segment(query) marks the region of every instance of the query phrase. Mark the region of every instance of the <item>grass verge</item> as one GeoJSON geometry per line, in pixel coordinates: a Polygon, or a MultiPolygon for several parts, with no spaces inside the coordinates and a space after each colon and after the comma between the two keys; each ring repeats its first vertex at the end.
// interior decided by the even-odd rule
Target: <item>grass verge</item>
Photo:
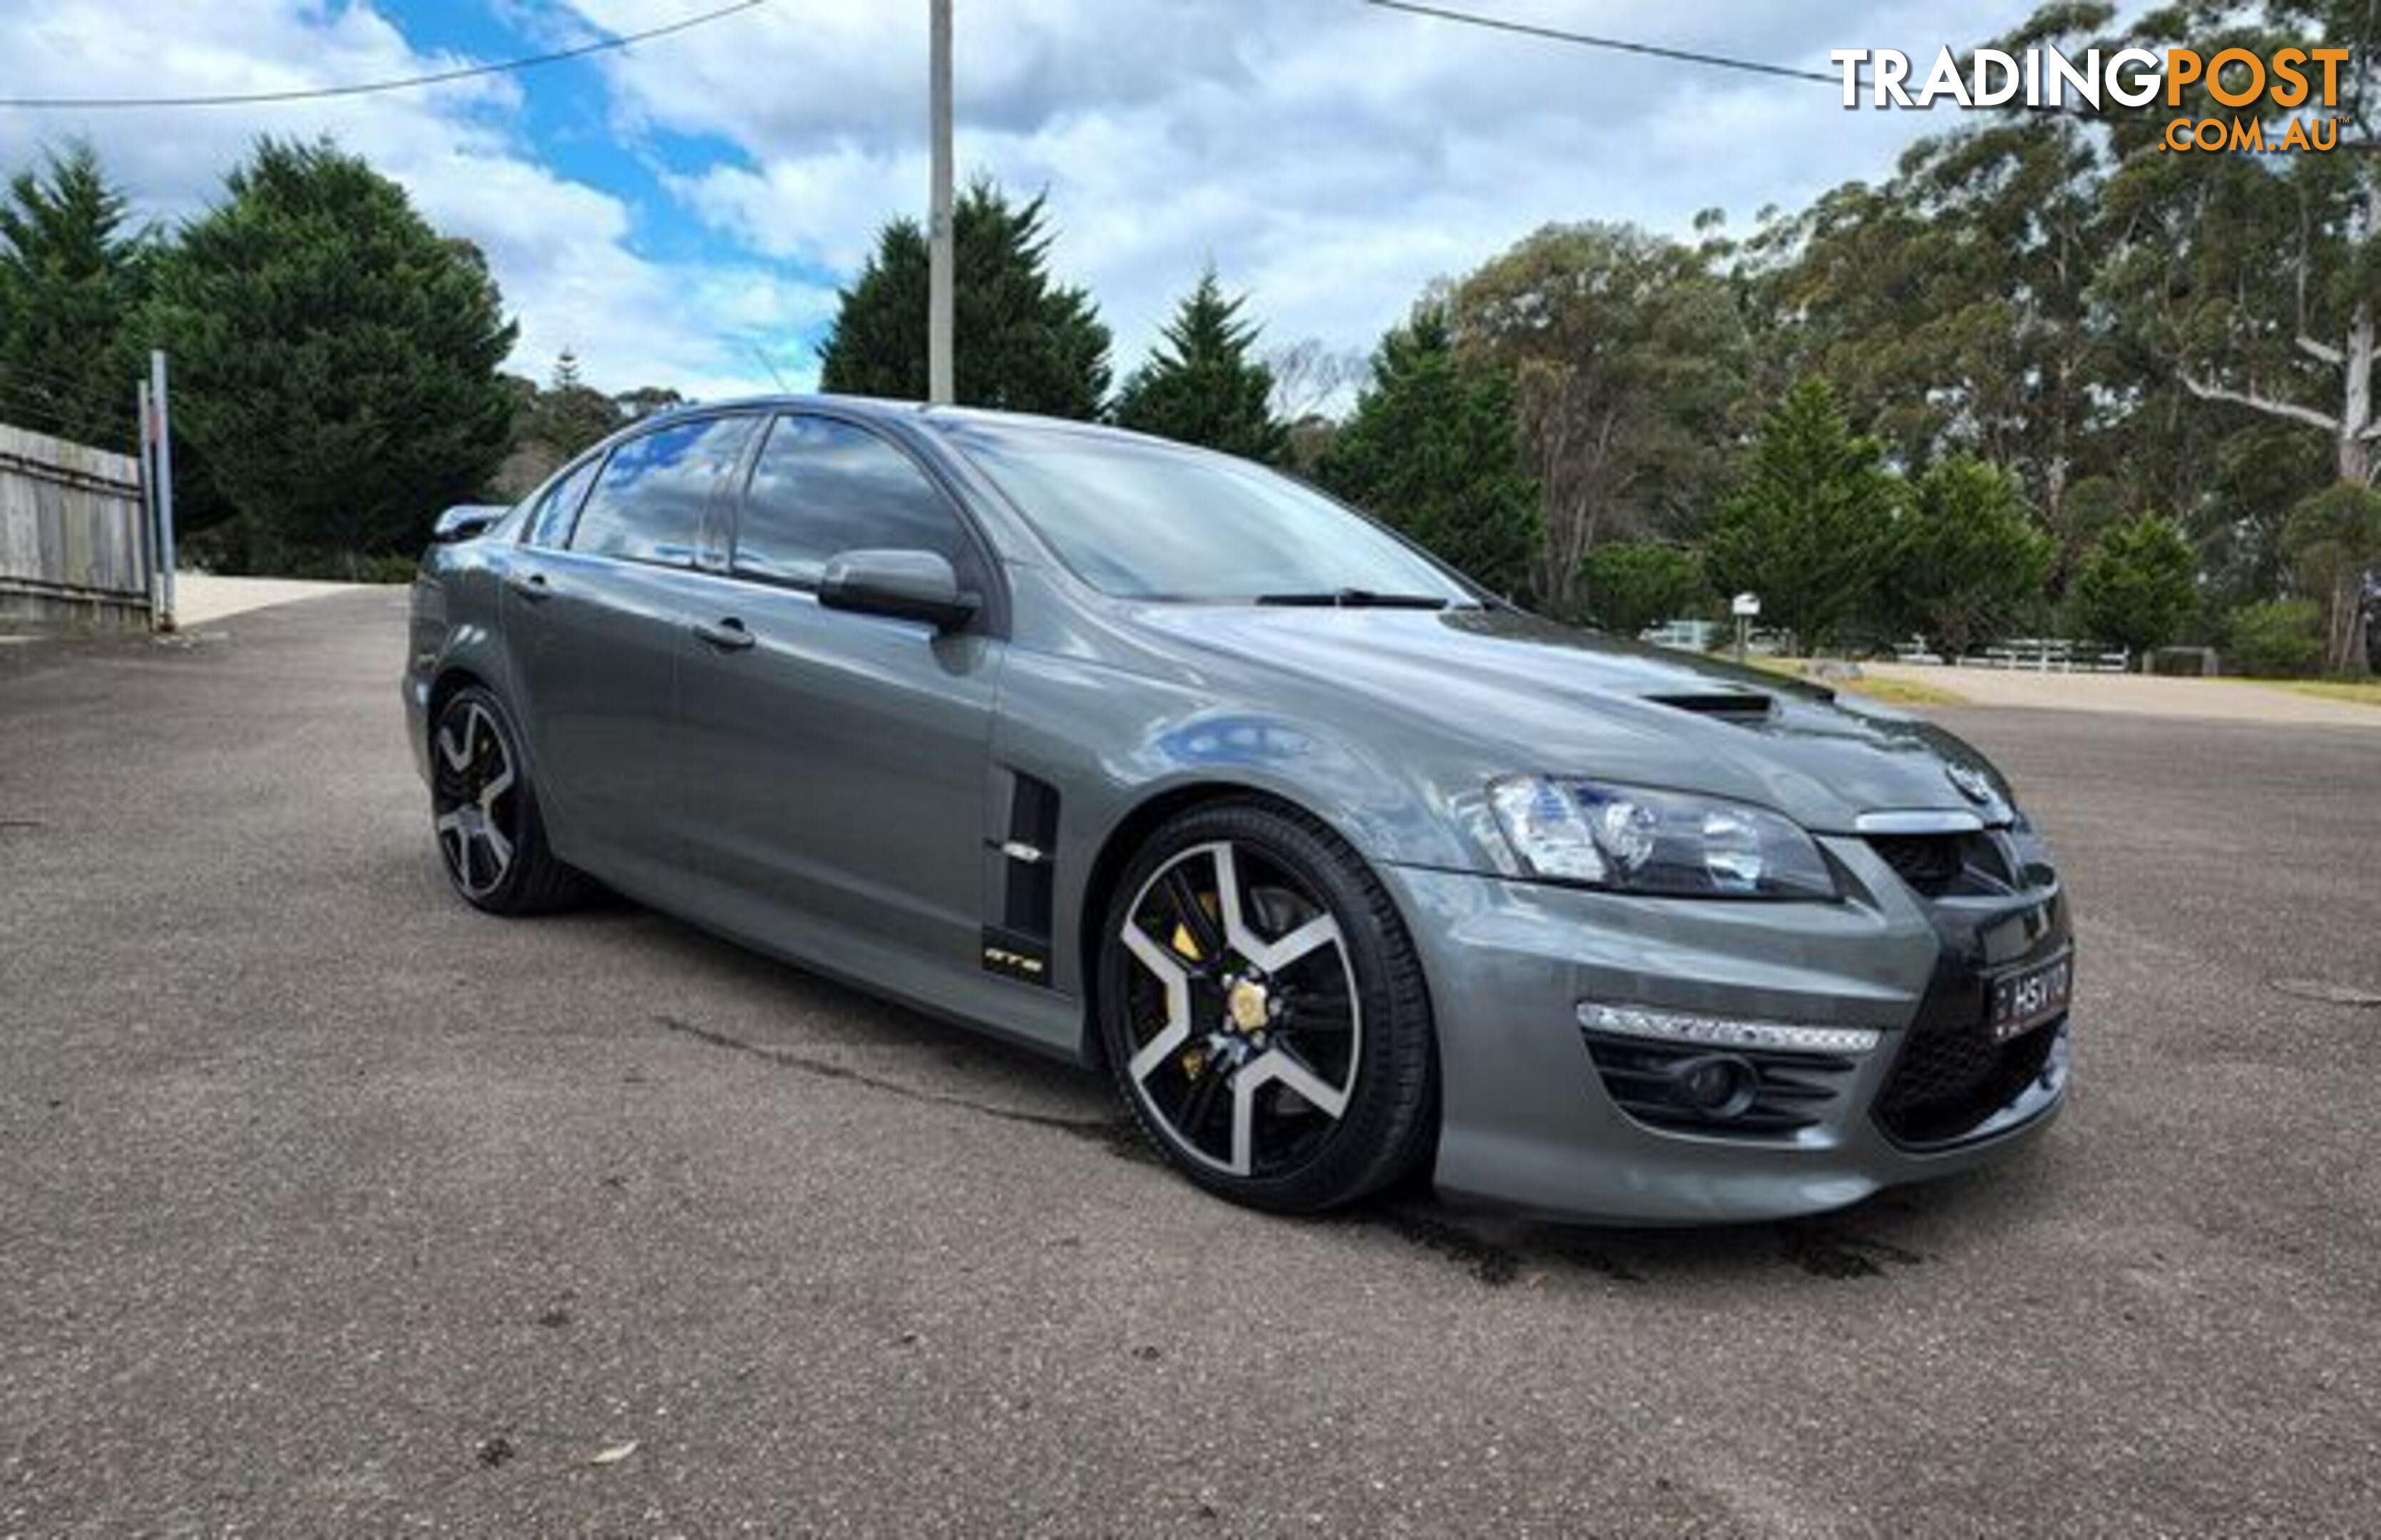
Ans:
{"type": "Polygon", "coordinates": [[[2289,681],[2269,681],[2277,687],[2301,694],[2381,707],[2381,680],[2293,680],[2289,681]]]}
{"type": "Polygon", "coordinates": [[[1746,661],[1755,667],[1890,704],[1917,707],[1966,705],[1969,698],[1948,688],[1923,682],[1868,675],[1850,679],[1821,679],[1812,677],[1806,660],[1753,656],[1746,661]]]}

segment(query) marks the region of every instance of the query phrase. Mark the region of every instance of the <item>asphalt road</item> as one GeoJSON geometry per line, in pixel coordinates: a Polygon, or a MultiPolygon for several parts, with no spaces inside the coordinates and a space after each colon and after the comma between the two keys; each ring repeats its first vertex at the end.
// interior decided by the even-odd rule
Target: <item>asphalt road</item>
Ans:
{"type": "Polygon", "coordinates": [[[532,923],[479,918],[443,888],[399,730],[400,599],[383,591],[265,610],[183,642],[0,648],[0,1534],[2343,1534],[2381,1530],[2381,1011],[2284,996],[2276,979],[2381,987],[2381,734],[2005,711],[1952,715],[2014,773],[2070,871],[2083,946],[2078,1094],[2061,1127],[2016,1165],[1814,1222],[1695,1234],[1564,1230],[1448,1211],[1413,1193],[1327,1223],[1277,1222],[1207,1200],[1137,1153],[1101,1085],[621,906],[532,923]]]}

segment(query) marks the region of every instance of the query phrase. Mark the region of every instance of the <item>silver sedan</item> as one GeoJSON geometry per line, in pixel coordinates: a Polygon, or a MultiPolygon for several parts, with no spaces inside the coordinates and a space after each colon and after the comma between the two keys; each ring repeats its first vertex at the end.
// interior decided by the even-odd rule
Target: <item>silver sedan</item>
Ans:
{"type": "Polygon", "coordinates": [[[1969,747],[1922,721],[1796,684],[1549,623],[1504,605],[1370,519],[1251,463],[1086,425],[847,399],[786,397],[714,406],[643,422],[584,455],[515,508],[450,511],[417,581],[404,694],[438,852],[464,900],[506,916],[556,909],[596,882],[751,946],[1108,1073],[1157,1148],[1191,1180],[1240,1203],[1317,1212],[1426,1170],[1442,1190],[1553,1215],[1627,1222],[1727,1221],[1822,1210],[2007,1153],[2046,1126],[2065,1096],[2072,949],[2062,883],[2003,778],[1969,747]]]}

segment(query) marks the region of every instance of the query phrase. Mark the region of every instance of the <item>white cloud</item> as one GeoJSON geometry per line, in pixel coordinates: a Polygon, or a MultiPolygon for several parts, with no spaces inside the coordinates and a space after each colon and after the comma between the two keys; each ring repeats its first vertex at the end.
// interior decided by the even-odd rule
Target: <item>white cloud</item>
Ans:
{"type": "MultiPolygon", "coordinates": [[[[959,161],[1022,192],[1048,189],[1059,276],[1090,286],[1118,336],[1118,371],[1130,368],[1203,263],[1214,260],[1280,343],[1313,335],[1340,348],[1365,349],[1434,276],[1461,272],[1546,221],[1607,217],[1683,233],[1696,210],[1717,204],[1744,223],[1764,203],[1791,207],[1848,177],[1882,177],[1920,119],[1841,110],[1830,86],[1716,72],[1467,28],[1337,0],[958,0],[959,161]]],[[[148,210],[178,217],[202,206],[256,133],[333,134],[401,181],[433,222],[482,246],[523,328],[515,366],[539,374],[566,345],[607,386],[655,382],[707,396],[815,377],[807,344],[885,217],[922,213],[926,189],[924,6],[910,0],[783,0],[603,58],[592,127],[656,177],[678,207],[642,212],[680,225],[648,229],[620,195],[561,173],[524,133],[523,93],[565,89],[552,73],[487,79],[409,92],[254,110],[0,114],[0,165],[22,164],[40,141],[87,131],[148,210]]],[[[16,0],[0,27],[10,90],[26,94],[144,94],[274,89],[390,77],[458,62],[414,48],[390,10],[313,0],[213,0],[199,29],[187,0],[16,0]]],[[[1478,0],[1484,12],[1824,69],[1832,46],[1898,46],[1921,55],[2014,24],[2030,1],[1858,0],[1756,7],[1733,0],[1478,0]]],[[[545,43],[683,20],[690,0],[499,0],[503,15],[545,43]]]]}
{"type": "MultiPolygon", "coordinates": [[[[263,133],[306,138],[327,133],[403,185],[431,223],[485,251],[521,334],[510,367],[542,377],[562,348],[575,349],[589,380],[614,389],[655,383],[705,397],[765,388],[771,377],[741,340],[749,330],[781,335],[827,315],[832,292],[757,262],[659,263],[638,254],[630,210],[619,198],[545,166],[515,128],[522,80],[500,76],[402,92],[266,107],[0,113],[0,166],[28,164],[41,146],[77,133],[90,138],[146,214],[168,220],[190,216],[220,196],[222,177],[263,133]]],[[[278,0],[212,0],[201,30],[177,0],[54,1],[14,9],[0,30],[12,92],[55,96],[200,94],[281,90],[409,76],[468,61],[414,50],[390,18],[365,4],[331,10],[278,0]]]]}
{"type": "Polygon", "coordinates": [[[924,147],[880,156],[851,141],[838,141],[808,157],[770,161],[759,169],[735,165],[715,165],[696,176],[671,178],[671,186],[700,216],[756,251],[774,257],[820,264],[847,274],[861,265],[873,247],[877,230],[887,216],[887,196],[894,189],[926,186],[929,164],[924,147]]]}
{"type": "MultiPolygon", "coordinates": [[[[1792,207],[1843,178],[1885,176],[1917,119],[1843,111],[1829,86],[1707,70],[1453,25],[1355,3],[1285,5],[1264,0],[961,0],[957,8],[958,160],[1023,192],[1048,188],[1060,275],[1090,285],[1118,336],[1119,368],[1136,361],[1178,295],[1211,257],[1232,287],[1247,289],[1276,341],[1313,334],[1338,347],[1365,348],[1434,276],[1460,272],[1546,221],[1608,217],[1684,233],[1699,209],[1721,205],[1744,223],[1765,203],[1792,207]]],[[[608,65],[623,124],[727,141],[742,157],[673,182],[690,214],[755,252],[849,269],[888,215],[922,213],[926,195],[923,6],[806,0],[713,27],[608,65]]],[[[1971,42],[2024,17],[2025,0],[1987,8],[1944,0],[1835,0],[1831,5],[1749,6],[1733,0],[1576,4],[1504,0],[1479,8],[1508,17],[1826,70],[1829,48],[1971,42]]],[[[571,0],[579,11],[609,29],[653,25],[671,0],[571,0]]]]}

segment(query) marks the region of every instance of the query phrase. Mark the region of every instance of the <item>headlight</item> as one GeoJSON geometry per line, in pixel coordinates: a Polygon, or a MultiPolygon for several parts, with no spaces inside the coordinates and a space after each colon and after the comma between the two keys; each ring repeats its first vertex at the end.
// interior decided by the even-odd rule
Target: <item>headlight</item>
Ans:
{"type": "Polygon", "coordinates": [[[1757,806],[1684,794],[1627,788],[1573,779],[1520,775],[1491,783],[1488,798],[1504,834],[1525,866],[1537,877],[1648,895],[1832,899],[1839,895],[1834,876],[1813,839],[1792,822],[1757,806]]]}

